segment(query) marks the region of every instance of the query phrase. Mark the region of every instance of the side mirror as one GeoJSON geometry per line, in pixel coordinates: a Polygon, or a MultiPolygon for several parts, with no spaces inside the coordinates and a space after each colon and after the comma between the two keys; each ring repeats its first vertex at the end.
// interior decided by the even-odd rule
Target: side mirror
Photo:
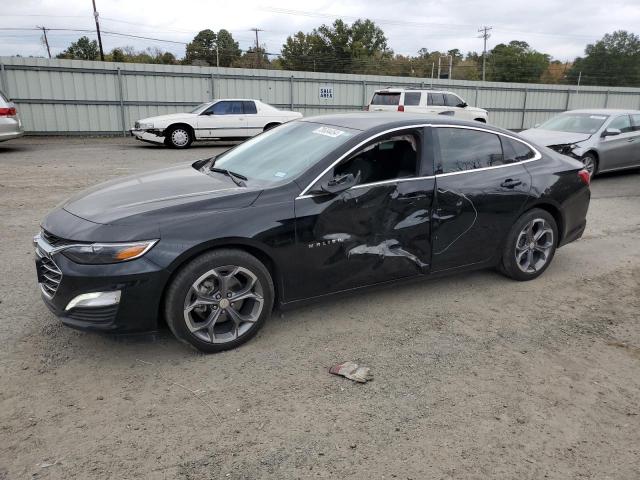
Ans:
{"type": "Polygon", "coordinates": [[[334,194],[334,195],[346,190],[358,184],[360,180],[361,176],[360,172],[355,176],[351,173],[343,174],[335,177],[324,182],[320,186],[320,190],[325,193],[334,194]]]}
{"type": "Polygon", "coordinates": [[[465,102],[463,102],[455,106],[461,108],[465,108],[469,105],[465,102]]]}
{"type": "Polygon", "coordinates": [[[608,128],[602,133],[602,137],[613,136],[619,135],[622,133],[620,129],[612,128],[608,128]]]}

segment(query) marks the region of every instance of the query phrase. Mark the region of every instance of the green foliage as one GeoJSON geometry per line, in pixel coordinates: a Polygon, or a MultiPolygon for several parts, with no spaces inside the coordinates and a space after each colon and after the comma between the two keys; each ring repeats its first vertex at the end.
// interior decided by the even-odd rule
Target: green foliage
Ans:
{"type": "Polygon", "coordinates": [[[235,60],[232,65],[233,67],[242,68],[271,68],[271,64],[265,50],[262,48],[254,49],[256,48],[249,48],[243,55],[235,60]]]}
{"type": "Polygon", "coordinates": [[[99,48],[96,40],[91,40],[85,36],[81,36],[76,42],[72,42],[70,46],[55,58],[67,59],[90,60],[99,60],[99,48]]]}
{"type": "Polygon", "coordinates": [[[549,65],[550,59],[549,55],[538,52],[530,47],[527,42],[514,40],[506,44],[498,44],[487,54],[487,80],[503,82],[535,82],[539,81],[542,75],[547,69],[549,65]]]}
{"type": "Polygon", "coordinates": [[[637,86],[640,82],[640,36],[621,30],[609,34],[605,34],[603,38],[595,43],[587,45],[585,52],[585,57],[577,58],[568,75],[568,80],[572,83],[576,83],[579,73],[582,72],[581,83],[591,85],[628,86],[637,86]]]}
{"type": "Polygon", "coordinates": [[[222,29],[217,33],[209,29],[206,29],[199,32],[194,38],[186,47],[185,64],[192,64],[216,66],[218,59],[220,67],[230,67],[241,55],[241,51],[238,43],[234,40],[232,35],[229,31],[222,29]],[[217,57],[216,44],[218,48],[219,59],[217,57]]]}
{"type": "Polygon", "coordinates": [[[109,54],[105,55],[105,61],[132,63],[167,64],[176,64],[177,61],[174,55],[170,52],[166,52],[156,48],[148,48],[143,51],[137,51],[131,46],[114,48],[109,54]]]}
{"type": "Polygon", "coordinates": [[[332,25],[322,25],[308,34],[299,32],[292,36],[288,37],[282,48],[281,61],[283,68],[289,69],[346,73],[372,73],[378,70],[377,63],[391,57],[392,53],[388,48],[387,41],[383,31],[370,20],[357,20],[351,26],[339,19],[334,21],[332,25]]]}

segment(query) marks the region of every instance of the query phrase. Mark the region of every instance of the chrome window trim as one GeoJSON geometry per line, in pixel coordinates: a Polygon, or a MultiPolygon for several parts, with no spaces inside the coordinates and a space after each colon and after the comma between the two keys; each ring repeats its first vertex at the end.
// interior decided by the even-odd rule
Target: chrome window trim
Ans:
{"type": "Polygon", "coordinates": [[[469,173],[513,166],[531,162],[541,159],[542,155],[534,146],[524,140],[511,135],[480,127],[461,125],[424,123],[426,124],[415,124],[392,128],[378,133],[364,140],[353,147],[343,154],[320,173],[313,181],[308,184],[296,198],[296,200],[323,195],[326,193],[320,193],[308,194],[309,189],[314,185],[330,170],[355,151],[372,140],[386,134],[400,130],[429,127],[436,128],[454,128],[480,131],[506,137],[524,144],[534,152],[534,158],[506,164],[505,164],[455,172],[442,173],[438,173],[431,176],[404,178],[399,178],[357,185],[348,190],[392,183],[398,183],[404,181],[421,180],[469,173]]]}

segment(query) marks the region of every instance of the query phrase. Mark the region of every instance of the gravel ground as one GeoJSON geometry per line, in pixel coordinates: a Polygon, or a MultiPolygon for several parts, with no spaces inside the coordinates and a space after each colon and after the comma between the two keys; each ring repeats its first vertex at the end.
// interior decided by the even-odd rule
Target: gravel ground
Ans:
{"type": "Polygon", "coordinates": [[[180,152],[119,138],[70,139],[30,137],[0,145],[0,222],[2,274],[0,284],[0,480],[35,478],[60,479],[220,479],[360,478],[367,479],[640,479],[640,173],[634,172],[595,179],[585,238],[561,249],[545,274],[536,281],[519,284],[489,270],[423,282],[321,303],[275,316],[253,341],[236,350],[210,356],[193,353],[164,332],[154,338],[120,340],[66,329],[50,314],[38,296],[30,241],[45,213],[77,190],[109,178],[211,155],[222,147],[208,144],[180,152]],[[375,379],[364,386],[327,373],[331,364],[352,359],[371,366],[375,379]]]}

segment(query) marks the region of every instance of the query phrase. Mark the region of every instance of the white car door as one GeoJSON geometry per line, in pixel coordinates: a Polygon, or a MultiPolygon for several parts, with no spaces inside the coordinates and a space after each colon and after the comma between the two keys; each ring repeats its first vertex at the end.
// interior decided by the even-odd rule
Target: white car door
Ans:
{"type": "Polygon", "coordinates": [[[271,118],[267,112],[260,111],[254,101],[243,101],[243,109],[247,122],[247,136],[253,136],[262,132],[266,124],[271,122],[278,121],[278,119],[271,118]]]}
{"type": "Polygon", "coordinates": [[[403,103],[405,112],[418,113],[424,113],[424,107],[421,106],[422,100],[422,92],[418,91],[405,91],[403,103]]]}
{"type": "Polygon", "coordinates": [[[455,117],[466,120],[473,119],[471,115],[464,109],[466,108],[459,106],[465,104],[463,100],[455,94],[446,93],[444,94],[445,100],[445,104],[448,109],[453,111],[455,117]]]}
{"type": "Polygon", "coordinates": [[[198,131],[197,138],[247,137],[247,119],[243,112],[243,101],[223,100],[217,102],[203,112],[198,116],[197,125],[198,131]]]}
{"type": "Polygon", "coordinates": [[[452,111],[452,109],[446,106],[445,101],[444,94],[439,92],[429,92],[428,95],[428,99],[426,109],[427,113],[439,115],[446,111],[452,111]]]}

